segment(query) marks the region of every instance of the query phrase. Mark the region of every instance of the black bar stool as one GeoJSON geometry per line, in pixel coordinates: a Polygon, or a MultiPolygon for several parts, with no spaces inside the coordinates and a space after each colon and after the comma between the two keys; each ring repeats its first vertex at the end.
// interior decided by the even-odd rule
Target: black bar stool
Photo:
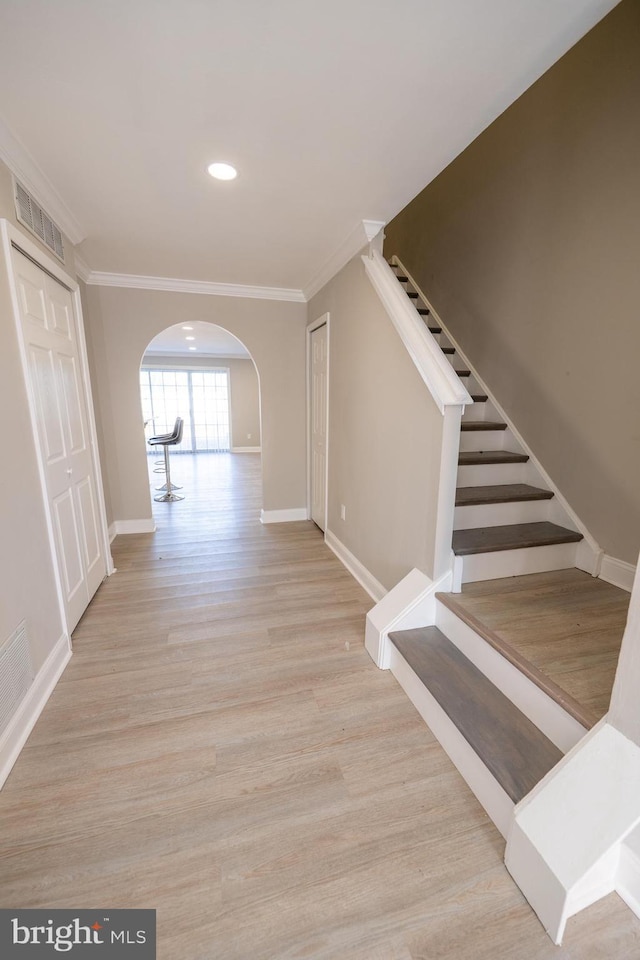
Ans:
{"type": "Polygon", "coordinates": [[[172,491],[179,488],[172,484],[170,474],[169,446],[177,444],[181,442],[183,431],[183,420],[179,416],[176,420],[173,432],[169,434],[160,435],[149,438],[147,442],[152,446],[163,446],[166,478],[166,492],[159,496],[153,497],[156,502],[171,502],[183,500],[185,496],[177,495],[172,491]]]}

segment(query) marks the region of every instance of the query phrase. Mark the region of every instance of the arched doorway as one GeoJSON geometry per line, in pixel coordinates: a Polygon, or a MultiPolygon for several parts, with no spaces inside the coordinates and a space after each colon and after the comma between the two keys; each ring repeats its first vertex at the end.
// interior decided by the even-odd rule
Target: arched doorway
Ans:
{"type": "Polygon", "coordinates": [[[250,492],[261,483],[260,455],[261,451],[260,388],[257,368],[246,346],[235,336],[221,326],[205,321],[186,321],[167,328],[153,338],[145,349],[140,365],[140,397],[146,440],[153,435],[170,434],[178,417],[183,421],[182,438],[168,447],[172,480],[168,484],[164,471],[163,446],[147,446],[147,460],[154,517],[157,524],[170,518],[173,523],[193,512],[190,507],[179,509],[182,498],[198,502],[202,508],[214,501],[219,504],[224,490],[228,496],[234,484],[234,498],[254,500],[250,492]]]}

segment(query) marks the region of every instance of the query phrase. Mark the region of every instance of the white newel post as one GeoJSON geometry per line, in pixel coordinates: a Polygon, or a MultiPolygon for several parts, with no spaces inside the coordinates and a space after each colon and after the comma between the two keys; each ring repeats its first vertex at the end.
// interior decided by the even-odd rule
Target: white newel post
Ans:
{"type": "Polygon", "coordinates": [[[506,865],[554,941],[560,944],[568,918],[615,889],[637,913],[640,877],[629,872],[625,842],[640,822],[640,707],[638,693],[640,689],[640,569],[636,574],[616,675],[609,712],[600,722],[516,808],[507,846],[506,865]]]}

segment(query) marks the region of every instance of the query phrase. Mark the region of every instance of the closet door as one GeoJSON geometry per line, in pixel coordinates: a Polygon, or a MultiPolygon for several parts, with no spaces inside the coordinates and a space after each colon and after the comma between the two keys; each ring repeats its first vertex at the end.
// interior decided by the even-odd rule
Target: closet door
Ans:
{"type": "Polygon", "coordinates": [[[36,437],[44,473],[47,502],[52,524],[57,562],[69,631],[75,627],[106,573],[106,564],[100,531],[94,472],[87,417],[87,400],[78,352],[76,325],[71,291],[14,248],[12,255],[22,333],[28,368],[28,385],[36,420],[36,437]]]}

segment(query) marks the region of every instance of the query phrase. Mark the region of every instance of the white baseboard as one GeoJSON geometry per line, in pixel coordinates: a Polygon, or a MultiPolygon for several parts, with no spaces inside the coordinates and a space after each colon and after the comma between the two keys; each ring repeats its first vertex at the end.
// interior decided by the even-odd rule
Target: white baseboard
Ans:
{"type": "Polygon", "coordinates": [[[308,519],[307,507],[296,508],[276,510],[262,510],[260,520],[264,524],[299,521],[308,519]]]}
{"type": "Polygon", "coordinates": [[[325,541],[327,545],[376,603],[380,601],[387,593],[386,589],[370,572],[346,547],[328,528],[325,533],[325,541]]]}
{"type": "Polygon", "coordinates": [[[631,592],[636,571],[636,567],[629,563],[619,560],[605,554],[602,560],[599,577],[609,583],[625,590],[631,592]]]}
{"type": "Polygon", "coordinates": [[[240,446],[238,447],[232,447],[230,452],[235,454],[236,453],[261,453],[261,446],[240,446]]]}
{"type": "Polygon", "coordinates": [[[640,917],[640,857],[623,842],[620,852],[620,860],[616,880],[616,890],[619,895],[636,916],[640,917]]]}
{"type": "Polygon", "coordinates": [[[113,528],[115,538],[116,535],[124,535],[146,533],[153,533],[156,529],[156,525],[154,519],[141,519],[139,520],[134,520],[114,521],[109,529],[110,535],[113,528]]]}
{"type": "Polygon", "coordinates": [[[2,787],[69,660],[72,654],[71,645],[67,635],[63,633],[45,661],[0,739],[0,788],[2,787]]]}

